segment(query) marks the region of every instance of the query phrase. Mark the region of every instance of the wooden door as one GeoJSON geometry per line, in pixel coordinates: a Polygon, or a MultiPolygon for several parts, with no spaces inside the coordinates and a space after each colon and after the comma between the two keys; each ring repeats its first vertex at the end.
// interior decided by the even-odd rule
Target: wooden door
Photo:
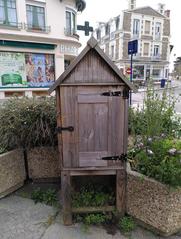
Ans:
{"type": "Polygon", "coordinates": [[[64,127],[71,126],[75,127],[73,132],[62,132],[63,146],[63,167],[104,167],[117,165],[117,162],[102,160],[103,157],[122,155],[123,151],[123,144],[124,110],[124,101],[122,97],[110,97],[101,95],[102,92],[110,90],[114,90],[114,88],[100,87],[66,87],[61,89],[61,95],[62,125],[64,127]]]}

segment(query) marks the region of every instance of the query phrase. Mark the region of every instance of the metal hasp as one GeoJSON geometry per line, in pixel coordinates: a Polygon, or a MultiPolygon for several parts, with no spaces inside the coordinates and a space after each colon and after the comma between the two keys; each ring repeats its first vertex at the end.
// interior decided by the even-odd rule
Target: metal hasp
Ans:
{"type": "Polygon", "coordinates": [[[89,33],[92,32],[93,32],[93,27],[91,27],[89,26],[89,22],[87,21],[85,21],[85,25],[84,26],[80,25],[77,25],[77,30],[84,31],[85,32],[85,36],[89,36],[89,33]]]}
{"type": "Polygon", "coordinates": [[[57,133],[62,133],[62,131],[66,131],[73,132],[74,131],[74,127],[72,126],[68,126],[70,127],[57,127],[56,130],[57,133]]]}
{"type": "Polygon", "coordinates": [[[124,91],[110,91],[101,93],[102,96],[115,97],[121,97],[121,95],[124,99],[128,99],[129,97],[129,90],[127,89],[122,90],[124,91]]]}
{"type": "Polygon", "coordinates": [[[127,154],[123,154],[121,155],[115,156],[103,157],[102,160],[106,160],[107,161],[111,160],[112,161],[113,160],[118,161],[116,160],[127,161],[127,154]]]}

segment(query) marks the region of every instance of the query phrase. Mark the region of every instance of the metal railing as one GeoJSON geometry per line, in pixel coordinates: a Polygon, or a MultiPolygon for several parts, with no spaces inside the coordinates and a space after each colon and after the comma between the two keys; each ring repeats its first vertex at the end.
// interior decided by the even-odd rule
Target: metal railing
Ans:
{"type": "Polygon", "coordinates": [[[26,30],[29,31],[35,31],[49,33],[51,31],[51,27],[49,26],[42,26],[38,25],[40,26],[35,26],[31,24],[26,24],[24,25],[26,30]]]}
{"type": "Polygon", "coordinates": [[[4,21],[5,22],[0,22],[0,27],[3,28],[11,28],[22,29],[23,28],[23,24],[21,23],[16,22],[12,22],[4,21]]]}
{"type": "Polygon", "coordinates": [[[75,37],[77,39],[79,39],[79,34],[78,36],[77,32],[75,28],[64,28],[64,33],[66,36],[75,37]]]}

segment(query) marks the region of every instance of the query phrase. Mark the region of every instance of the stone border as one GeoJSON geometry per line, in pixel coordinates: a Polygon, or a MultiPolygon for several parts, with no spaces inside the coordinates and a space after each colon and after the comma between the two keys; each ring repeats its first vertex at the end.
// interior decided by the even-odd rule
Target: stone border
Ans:
{"type": "Polygon", "coordinates": [[[25,178],[26,177],[25,174],[24,157],[23,152],[20,148],[19,150],[14,150],[0,155],[0,198],[2,198],[15,191],[21,187],[23,186],[25,178]]]}
{"type": "Polygon", "coordinates": [[[61,172],[61,163],[59,159],[58,147],[35,147],[35,148],[28,150],[27,153],[28,166],[29,176],[33,181],[48,182],[52,182],[56,181],[60,178],[61,172]]]}
{"type": "Polygon", "coordinates": [[[131,170],[129,163],[127,169],[127,213],[132,216],[142,224],[147,227],[164,236],[169,236],[181,230],[181,188],[178,189],[174,189],[155,180],[147,177],[137,172],[131,170]]]}

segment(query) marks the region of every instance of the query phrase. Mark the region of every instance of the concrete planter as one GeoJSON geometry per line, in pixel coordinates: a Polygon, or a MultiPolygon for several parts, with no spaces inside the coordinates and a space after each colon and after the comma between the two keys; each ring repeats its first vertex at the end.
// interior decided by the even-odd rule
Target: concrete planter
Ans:
{"type": "Polygon", "coordinates": [[[156,181],[131,170],[128,165],[127,192],[127,213],[137,219],[150,229],[152,229],[158,233],[164,236],[168,236],[173,234],[181,230],[181,188],[177,189],[174,189],[156,181]]]}
{"type": "Polygon", "coordinates": [[[24,185],[25,175],[24,158],[22,150],[15,150],[0,155],[0,198],[1,198],[11,193],[19,188],[24,185]]]}
{"type": "Polygon", "coordinates": [[[58,148],[50,147],[39,147],[31,149],[27,153],[28,163],[29,173],[29,177],[34,180],[41,181],[51,181],[60,177],[61,173],[61,168],[59,158],[58,148]]]}

